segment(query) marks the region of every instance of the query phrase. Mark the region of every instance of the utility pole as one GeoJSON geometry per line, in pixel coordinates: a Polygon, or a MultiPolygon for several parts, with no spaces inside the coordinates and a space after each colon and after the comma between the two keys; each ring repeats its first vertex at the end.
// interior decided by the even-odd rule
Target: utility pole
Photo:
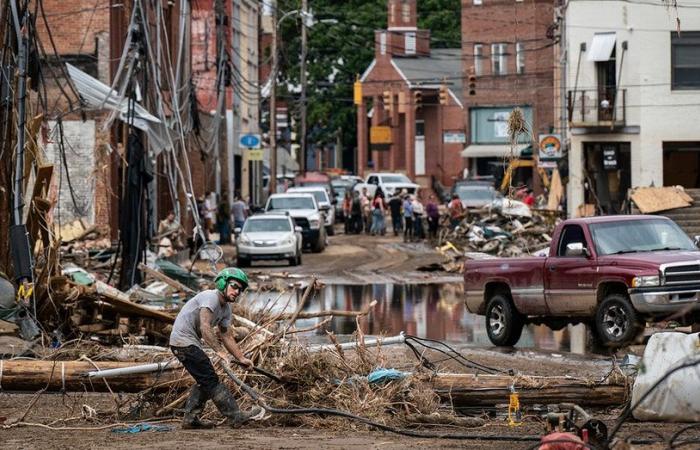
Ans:
{"type": "Polygon", "coordinates": [[[301,49],[300,72],[301,96],[300,94],[301,109],[300,126],[301,124],[300,137],[300,144],[299,167],[303,174],[306,170],[306,158],[307,142],[306,138],[307,132],[307,100],[306,96],[307,92],[306,79],[307,42],[308,39],[306,22],[308,15],[308,0],[302,0],[301,19],[302,26],[301,29],[301,49]]]}
{"type": "MultiPolygon", "coordinates": [[[[218,99],[225,95],[226,89],[224,79],[223,59],[225,54],[224,49],[224,30],[223,26],[224,8],[223,0],[215,0],[214,6],[215,14],[216,38],[216,51],[217,57],[216,61],[217,67],[217,103],[215,123],[219,123],[222,117],[225,113],[225,100],[222,108],[219,107],[218,99]]],[[[222,129],[218,127],[215,139],[214,153],[215,157],[215,190],[219,200],[222,193],[220,151],[222,129]]]]}
{"type": "Polygon", "coordinates": [[[278,61],[277,40],[277,6],[275,1],[273,6],[272,17],[272,40],[271,44],[272,62],[270,90],[270,99],[269,103],[270,111],[270,127],[269,134],[270,156],[270,168],[269,193],[273,194],[277,192],[277,141],[276,101],[276,94],[277,72],[278,61]]]}

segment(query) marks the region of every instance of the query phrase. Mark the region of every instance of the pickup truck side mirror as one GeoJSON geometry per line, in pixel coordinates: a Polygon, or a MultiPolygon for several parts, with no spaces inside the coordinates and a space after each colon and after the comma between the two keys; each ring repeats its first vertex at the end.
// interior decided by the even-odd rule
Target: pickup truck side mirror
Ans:
{"type": "Polygon", "coordinates": [[[298,226],[295,226],[294,229],[295,232],[301,233],[303,231],[302,227],[298,226]]]}
{"type": "Polygon", "coordinates": [[[236,227],[235,229],[234,227],[234,233],[235,235],[239,235],[241,233],[242,229],[240,227],[236,227]]]}
{"type": "Polygon", "coordinates": [[[565,256],[570,257],[576,257],[583,256],[588,257],[589,253],[587,249],[583,246],[583,243],[578,242],[572,243],[567,244],[566,248],[566,252],[565,256]]]}
{"type": "Polygon", "coordinates": [[[693,240],[696,246],[700,248],[700,235],[696,235],[693,240]]]}

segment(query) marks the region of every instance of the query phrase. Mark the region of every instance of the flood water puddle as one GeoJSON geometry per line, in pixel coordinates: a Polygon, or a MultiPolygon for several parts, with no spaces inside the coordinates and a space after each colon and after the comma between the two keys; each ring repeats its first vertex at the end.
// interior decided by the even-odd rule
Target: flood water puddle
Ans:
{"type": "MultiPolygon", "coordinates": [[[[411,285],[407,284],[328,285],[317,292],[307,301],[303,311],[314,312],[325,310],[359,311],[377,299],[377,304],[368,316],[359,318],[359,325],[365,335],[395,335],[401,332],[419,337],[480,347],[494,347],[487,335],[484,317],[469,313],[465,307],[463,299],[463,288],[461,283],[411,285]]],[[[527,325],[516,347],[555,351],[570,351],[570,342],[568,330],[554,331],[545,326],[527,325]]],[[[274,312],[295,311],[300,292],[290,295],[268,292],[249,295],[249,301],[254,308],[267,308],[274,312]]],[[[352,334],[357,328],[355,317],[336,317],[324,327],[340,336],[352,334]]],[[[325,318],[299,319],[296,324],[297,328],[311,328],[325,318]]],[[[306,334],[313,340],[313,334],[326,334],[318,330],[306,334]]]]}

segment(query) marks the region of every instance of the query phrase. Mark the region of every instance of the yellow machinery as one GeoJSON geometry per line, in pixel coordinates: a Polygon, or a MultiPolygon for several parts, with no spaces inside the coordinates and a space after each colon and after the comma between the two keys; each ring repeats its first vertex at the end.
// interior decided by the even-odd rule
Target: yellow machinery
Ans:
{"type": "Polygon", "coordinates": [[[514,171],[520,168],[536,168],[542,181],[544,187],[549,188],[550,181],[545,169],[537,167],[537,160],[513,159],[508,163],[500,188],[501,192],[507,194],[512,180],[514,171]]]}

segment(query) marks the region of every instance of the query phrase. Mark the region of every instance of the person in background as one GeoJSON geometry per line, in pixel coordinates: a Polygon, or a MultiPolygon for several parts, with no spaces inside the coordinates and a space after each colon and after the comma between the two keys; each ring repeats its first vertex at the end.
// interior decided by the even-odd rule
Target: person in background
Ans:
{"type": "Polygon", "coordinates": [[[218,206],[216,218],[217,220],[217,226],[219,233],[219,239],[218,244],[222,245],[231,243],[230,235],[230,207],[227,194],[224,192],[221,200],[218,206]]]}
{"type": "Polygon", "coordinates": [[[404,229],[404,242],[410,242],[413,238],[414,229],[413,222],[413,208],[411,200],[410,195],[406,194],[404,197],[403,205],[404,229]]]}
{"type": "Polygon", "coordinates": [[[209,230],[206,225],[205,216],[206,213],[205,208],[205,196],[201,196],[197,198],[197,210],[199,221],[201,225],[205,240],[209,242],[209,230]]]}
{"type": "Polygon", "coordinates": [[[389,201],[388,204],[390,210],[394,236],[398,236],[398,235],[402,230],[402,224],[401,213],[402,201],[399,192],[395,192],[389,201]]]}
{"type": "Polygon", "coordinates": [[[234,224],[234,228],[242,228],[249,213],[248,205],[241,199],[240,193],[236,192],[234,199],[235,198],[234,202],[231,207],[233,218],[234,224]]]}
{"type": "Polygon", "coordinates": [[[342,204],[342,208],[344,221],[344,230],[345,234],[350,234],[351,226],[352,222],[351,221],[351,217],[352,203],[353,201],[350,190],[346,190],[344,195],[342,204]]]}
{"type": "Polygon", "coordinates": [[[428,223],[429,239],[433,240],[437,238],[437,234],[439,222],[439,209],[435,199],[435,195],[430,195],[428,202],[425,209],[428,223]]]}
{"type": "Polygon", "coordinates": [[[418,199],[414,194],[411,202],[413,211],[414,240],[421,240],[425,238],[425,234],[423,226],[423,220],[425,209],[422,203],[418,199]]]}
{"type": "Polygon", "coordinates": [[[216,207],[216,194],[208,190],[205,195],[203,212],[204,210],[204,219],[205,227],[209,233],[214,232],[214,222],[216,207]]]}
{"type": "Polygon", "coordinates": [[[366,187],[362,189],[362,193],[360,197],[362,212],[363,225],[365,233],[369,234],[371,226],[371,203],[368,192],[366,187]]]}
{"type": "Polygon", "coordinates": [[[376,192],[373,200],[371,208],[372,214],[372,223],[370,233],[372,235],[383,235],[385,232],[385,210],[384,201],[383,197],[380,192],[376,192]]]}
{"type": "Polygon", "coordinates": [[[527,189],[527,191],[522,201],[529,207],[531,208],[535,206],[536,200],[532,189],[527,189]]]}
{"type": "Polygon", "coordinates": [[[465,212],[464,207],[461,200],[457,194],[453,194],[452,199],[448,205],[450,216],[450,225],[453,230],[459,225],[465,216],[465,212]]]}

